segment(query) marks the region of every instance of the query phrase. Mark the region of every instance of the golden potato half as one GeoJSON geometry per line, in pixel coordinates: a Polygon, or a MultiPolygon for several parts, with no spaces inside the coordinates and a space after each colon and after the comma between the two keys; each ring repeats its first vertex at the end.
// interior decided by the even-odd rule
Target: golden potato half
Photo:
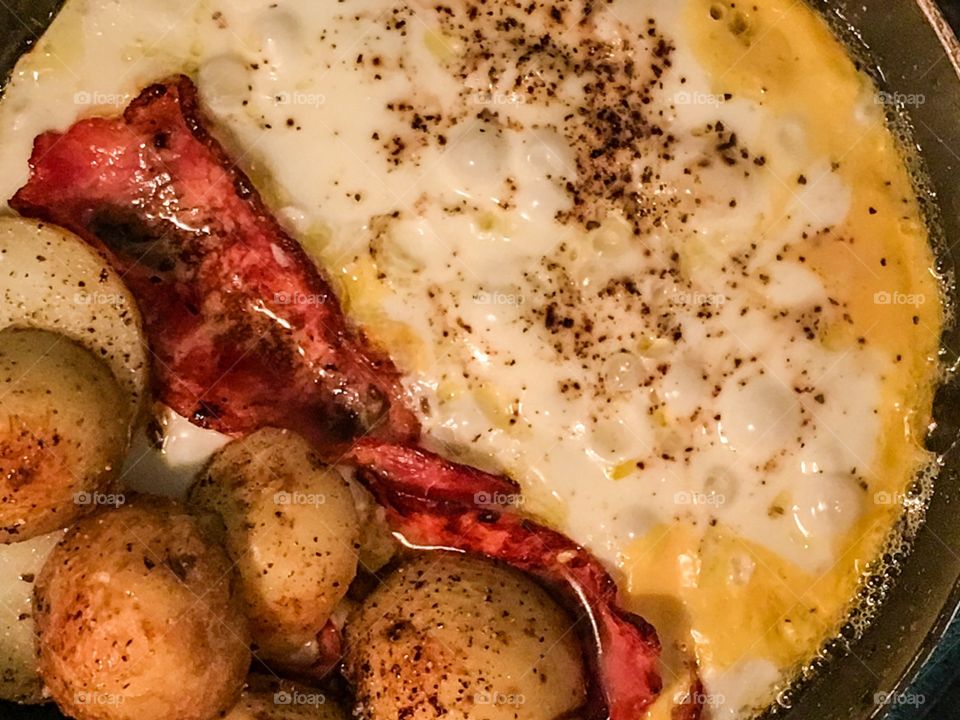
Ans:
{"type": "Polygon", "coordinates": [[[310,674],[310,668],[317,658],[317,636],[356,575],[360,526],[350,487],[336,471],[323,465],[304,439],[287,431],[265,429],[229,444],[218,453],[190,491],[189,502],[195,511],[213,513],[223,521],[225,547],[237,566],[258,658],[276,667],[310,674]]]}
{"type": "Polygon", "coordinates": [[[337,701],[325,692],[318,689],[292,682],[260,675],[251,675],[238,702],[223,720],[348,720],[348,715],[337,701]]]}
{"type": "Polygon", "coordinates": [[[571,618],[533,580],[511,569],[479,559],[448,553],[430,552],[403,565],[387,578],[347,620],[344,673],[356,692],[355,716],[367,720],[433,720],[441,715],[448,720],[550,720],[574,711],[585,701],[585,679],[580,648],[571,618]]]}
{"type": "Polygon", "coordinates": [[[139,406],[148,382],[147,348],[135,299],[106,260],[79,238],[63,228],[17,217],[0,217],[0,329],[12,326],[40,328],[62,334],[80,343],[106,362],[122,387],[133,418],[139,406]]]}
{"type": "Polygon", "coordinates": [[[0,542],[8,543],[28,539],[63,527],[97,505],[114,501],[114,483],[128,449],[130,417],[126,396],[107,366],[87,349],[61,335],[41,330],[9,328],[0,331],[0,542]]]}
{"type": "Polygon", "coordinates": [[[79,521],[50,554],[36,583],[35,608],[41,675],[54,700],[69,716],[82,720],[207,720],[233,706],[238,698],[250,663],[247,629],[228,558],[222,548],[209,542],[194,518],[175,501],[133,495],[123,507],[101,510],[79,521]]]}

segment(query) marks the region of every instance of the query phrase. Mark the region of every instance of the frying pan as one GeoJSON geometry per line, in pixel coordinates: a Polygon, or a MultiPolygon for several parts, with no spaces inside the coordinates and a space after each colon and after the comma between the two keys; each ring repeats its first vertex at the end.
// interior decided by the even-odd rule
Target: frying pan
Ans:
{"type": "MultiPolygon", "coordinates": [[[[826,648],[832,660],[809,680],[785,696],[768,714],[787,720],[862,720],[885,717],[893,711],[908,719],[922,715],[921,709],[897,706],[897,697],[907,702],[917,699],[906,692],[925,662],[931,656],[960,607],[960,469],[960,380],[949,371],[935,399],[935,427],[928,439],[929,447],[942,456],[941,466],[925,522],[915,538],[912,553],[899,566],[899,574],[874,621],[862,637],[848,645],[837,641],[826,648]]],[[[960,45],[932,0],[807,0],[829,20],[885,92],[902,96],[923,96],[926,100],[893,120],[907,142],[917,147],[920,176],[926,179],[917,187],[932,229],[939,270],[949,277],[960,275],[960,45]]],[[[0,0],[0,79],[5,79],[19,56],[30,48],[48,24],[62,0],[0,0]]],[[[0,718],[36,719],[61,717],[53,707],[22,707],[0,703],[0,718]]],[[[952,322],[943,339],[944,367],[960,366],[960,329],[952,322]]],[[[948,288],[948,304],[955,305],[959,294],[955,286],[948,288]]],[[[960,717],[960,708],[949,714],[960,717]]]]}

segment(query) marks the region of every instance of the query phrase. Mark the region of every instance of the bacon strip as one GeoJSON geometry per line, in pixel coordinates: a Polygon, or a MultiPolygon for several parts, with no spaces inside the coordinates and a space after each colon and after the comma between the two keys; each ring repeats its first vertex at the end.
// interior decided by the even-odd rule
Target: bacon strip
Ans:
{"type": "Polygon", "coordinates": [[[390,492],[433,501],[454,502],[484,506],[508,504],[520,494],[519,486],[510,478],[491,474],[471,467],[450,462],[435,454],[418,447],[396,444],[388,444],[372,438],[357,440],[344,457],[343,461],[376,472],[382,483],[390,483],[390,492]]]}
{"type": "Polygon", "coordinates": [[[415,449],[392,447],[379,449],[379,457],[404,458],[386,464],[374,456],[372,464],[363,462],[372,456],[368,447],[349,458],[359,466],[358,477],[386,509],[391,525],[411,547],[423,549],[448,549],[477,554],[496,559],[535,576],[563,594],[588,614],[591,628],[591,666],[594,677],[594,692],[611,720],[638,720],[663,688],[658,666],[660,646],[654,627],[641,618],[620,608],[617,585],[596,558],[565,536],[520,516],[506,507],[479,507],[461,497],[449,502],[430,498],[434,488],[454,485],[454,474],[462,474],[464,486],[482,493],[495,493],[499,479],[493,475],[489,484],[478,490],[476,469],[456,465],[415,449]]]}
{"type": "Polygon", "coordinates": [[[193,83],[184,76],[146,88],[119,118],[93,118],[78,122],[64,133],[45,133],[36,139],[31,162],[32,178],[9,202],[21,214],[65,226],[107,254],[137,298],[154,356],[154,387],[160,399],[198,425],[237,435],[268,425],[299,431],[330,457],[340,452],[343,442],[372,429],[380,436],[408,441],[419,436],[418,421],[404,404],[399,375],[389,359],[375,352],[358,332],[347,324],[335,295],[301,247],[282,230],[249,181],[205,127],[193,83]]]}

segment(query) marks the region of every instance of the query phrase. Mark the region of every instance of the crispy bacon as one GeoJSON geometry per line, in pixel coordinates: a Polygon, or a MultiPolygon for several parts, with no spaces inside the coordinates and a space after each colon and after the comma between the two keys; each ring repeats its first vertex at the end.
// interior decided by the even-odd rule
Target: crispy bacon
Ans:
{"type": "Polygon", "coordinates": [[[205,128],[193,83],[186,76],[145,88],[120,117],[83,119],[64,133],[47,132],[36,139],[31,161],[32,177],[9,204],[24,215],[65,226],[108,255],[137,298],[154,357],[154,387],[159,398],[198,425],[237,435],[268,425],[299,431],[330,456],[339,452],[342,442],[373,429],[379,436],[408,440],[419,436],[418,420],[405,406],[399,376],[389,359],[375,352],[355,329],[349,326],[330,287],[300,246],[283,231],[247,178],[205,128]]]}
{"type": "Polygon", "coordinates": [[[358,477],[387,509],[390,525],[415,549],[448,549],[482,555],[505,563],[537,577],[561,593],[589,619],[594,692],[611,720],[638,720],[663,687],[658,666],[660,645],[654,628],[640,617],[621,608],[616,583],[595,557],[563,535],[520,516],[507,506],[494,507],[451,492],[441,499],[435,489],[456,486],[455,475],[461,474],[465,489],[495,498],[504,479],[491,475],[484,478],[475,469],[454,464],[418,449],[393,446],[372,451],[369,445],[349,457],[359,468],[358,477]]]}

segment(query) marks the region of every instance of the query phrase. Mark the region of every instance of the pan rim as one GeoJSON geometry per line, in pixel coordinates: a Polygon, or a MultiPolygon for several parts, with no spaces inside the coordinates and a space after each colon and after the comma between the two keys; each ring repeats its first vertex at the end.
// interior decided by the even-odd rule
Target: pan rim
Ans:
{"type": "Polygon", "coordinates": [[[928,22],[935,32],[953,67],[956,75],[960,78],[960,41],[935,0],[915,0],[925,16],[928,22]]]}
{"type": "MultiPolygon", "coordinates": [[[[937,652],[954,622],[960,621],[960,575],[955,580],[947,600],[942,607],[935,623],[926,633],[917,651],[908,666],[901,675],[896,685],[895,693],[906,692],[919,681],[924,671],[937,652]]],[[[916,0],[916,4],[923,14],[928,24],[935,33],[942,49],[952,66],[954,75],[960,80],[960,39],[948,21],[939,6],[937,0],[916,0]]],[[[871,716],[875,718],[888,717],[892,712],[890,707],[881,707],[871,716]]],[[[933,486],[936,493],[936,479],[933,486]]]]}

